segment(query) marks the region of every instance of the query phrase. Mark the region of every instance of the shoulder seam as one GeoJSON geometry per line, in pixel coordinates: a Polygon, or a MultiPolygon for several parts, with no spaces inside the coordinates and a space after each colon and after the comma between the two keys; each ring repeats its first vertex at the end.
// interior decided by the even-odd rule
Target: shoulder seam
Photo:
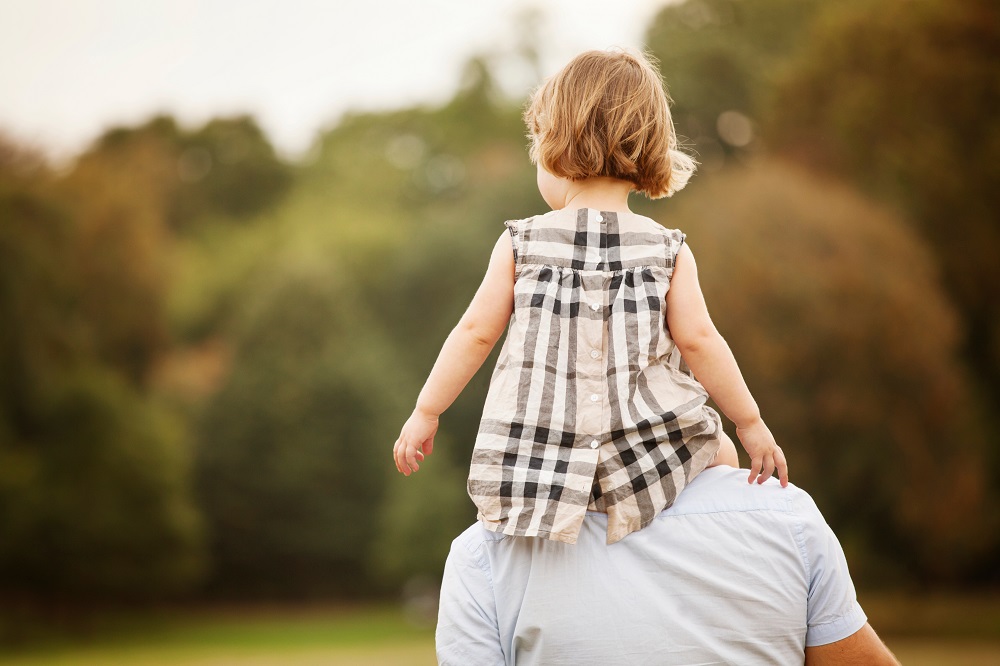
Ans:
{"type": "Polygon", "coordinates": [[[792,518],[794,529],[796,544],[799,550],[807,585],[811,585],[812,576],[811,565],[805,541],[804,527],[805,529],[804,521],[800,515],[796,512],[792,506],[792,497],[785,498],[785,503],[789,514],[792,518]]]}
{"type": "Polygon", "coordinates": [[[686,239],[686,234],[678,228],[667,230],[667,237],[669,241],[667,249],[669,269],[668,279],[672,279],[673,273],[676,266],[676,259],[686,239]]]}
{"type": "Polygon", "coordinates": [[[469,543],[470,539],[468,538],[463,534],[458,539],[465,550],[479,569],[483,572],[492,588],[493,582],[492,575],[488,565],[484,564],[482,556],[485,545],[485,540],[482,540],[475,544],[469,543]]]}
{"type": "Polygon", "coordinates": [[[518,224],[523,220],[507,220],[503,223],[509,233],[515,266],[514,273],[515,280],[520,276],[522,263],[522,254],[519,248],[521,232],[518,224]]]}

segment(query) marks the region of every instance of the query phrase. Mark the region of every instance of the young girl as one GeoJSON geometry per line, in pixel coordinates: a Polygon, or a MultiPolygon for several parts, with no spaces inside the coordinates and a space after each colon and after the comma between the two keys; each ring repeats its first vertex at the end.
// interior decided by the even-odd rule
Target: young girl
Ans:
{"type": "Polygon", "coordinates": [[[705,404],[709,394],[737,427],[735,432],[752,459],[748,482],[762,483],[777,470],[782,486],[787,485],[787,464],[743,379],[729,347],[710,320],[698,280],[695,259],[681,232],[629,211],[628,196],[634,190],[656,200],[682,189],[695,168],[694,160],[678,150],[663,80],[646,55],[618,49],[582,53],[533,93],[525,113],[540,193],[552,212],[509,222],[495,245],[484,280],[458,325],[449,335],[411,414],[395,443],[393,455],[399,472],[409,476],[431,452],[440,417],[478,370],[509,323],[509,329],[493,373],[473,453],[468,488],[483,526],[497,532],[575,542],[587,510],[607,513],[609,545],[650,523],[701,470],[718,463],[739,467],[735,447],[723,431],[719,414],[705,404]]]}

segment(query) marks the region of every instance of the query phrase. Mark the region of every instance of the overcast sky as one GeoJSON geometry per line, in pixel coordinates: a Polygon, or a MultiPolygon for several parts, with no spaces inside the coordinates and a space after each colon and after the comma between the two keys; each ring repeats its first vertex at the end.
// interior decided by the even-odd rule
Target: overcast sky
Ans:
{"type": "MultiPolygon", "coordinates": [[[[645,26],[658,9],[672,0],[421,0],[0,0],[0,130],[41,148],[59,163],[82,149],[108,125],[139,123],[158,111],[174,113],[185,126],[196,126],[215,115],[251,112],[283,153],[294,158],[307,150],[317,130],[332,123],[348,108],[375,109],[446,100],[453,92],[466,57],[475,53],[511,51],[517,43],[516,15],[533,6],[542,11],[542,33],[538,48],[546,76],[580,50],[618,45],[641,46],[645,26]]],[[[536,83],[523,71],[504,72],[504,81],[510,92],[536,83]]]]}

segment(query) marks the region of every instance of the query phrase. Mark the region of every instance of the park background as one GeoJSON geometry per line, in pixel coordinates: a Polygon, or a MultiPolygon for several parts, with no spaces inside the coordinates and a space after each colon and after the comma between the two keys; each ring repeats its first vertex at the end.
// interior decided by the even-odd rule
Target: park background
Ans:
{"type": "MultiPolygon", "coordinates": [[[[476,518],[464,486],[467,466],[497,348],[442,420],[434,454],[414,477],[402,478],[391,463],[391,447],[444,340],[477,289],[503,221],[543,212],[520,115],[527,93],[563,63],[560,4],[523,3],[456,64],[450,88],[431,102],[402,95],[332,116],[298,155],[280,151],[252,112],[231,109],[188,124],[167,110],[103,128],[68,159],[54,160],[40,140],[0,125],[0,661],[13,664],[431,664],[438,578],[451,541],[476,518]]],[[[905,663],[996,663],[1000,650],[1000,260],[1000,10],[989,0],[691,0],[651,3],[630,47],[648,47],[661,63],[682,145],[701,165],[688,187],[668,200],[632,199],[633,209],[688,234],[712,317],[733,351],[768,424],[788,456],[793,482],[811,493],[844,546],[861,601],[873,624],[905,663]]],[[[380,35],[377,23],[352,25],[402,72],[418,67],[422,54],[380,35]]],[[[365,67],[368,51],[327,65],[330,79],[365,67]]],[[[600,26],[610,8],[585,3],[573,19],[600,26]]],[[[286,2],[280,11],[308,24],[310,3],[286,2]]],[[[17,21],[18,2],[3,2],[0,22],[17,21]]],[[[429,18],[411,29],[454,34],[429,18]]],[[[24,66],[6,51],[0,70],[24,66]]],[[[587,47],[613,46],[598,30],[587,47]]],[[[0,109],[14,93],[0,89],[0,109]]]]}

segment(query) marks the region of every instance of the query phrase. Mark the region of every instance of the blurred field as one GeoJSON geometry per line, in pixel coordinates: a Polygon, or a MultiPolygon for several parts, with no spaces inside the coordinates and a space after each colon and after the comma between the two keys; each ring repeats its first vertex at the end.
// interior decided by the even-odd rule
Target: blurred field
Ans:
{"type": "MultiPolygon", "coordinates": [[[[12,666],[94,666],[101,664],[212,666],[240,665],[421,666],[434,664],[433,621],[427,614],[413,616],[400,607],[365,606],[361,607],[274,608],[270,607],[201,609],[188,611],[165,611],[128,617],[104,618],[91,626],[89,640],[50,636],[44,644],[17,652],[0,652],[0,662],[12,666]]],[[[940,665],[973,666],[1000,663],[1000,600],[989,597],[914,597],[888,596],[863,599],[869,618],[902,663],[908,666],[940,665]]]]}
{"type": "Polygon", "coordinates": [[[182,665],[187,666],[219,666],[237,664],[252,666],[290,665],[301,666],[325,665],[330,666],[422,666],[435,664],[433,640],[427,639],[411,644],[388,647],[299,648],[250,650],[234,647],[203,648],[167,647],[127,650],[109,649],[47,657],[41,656],[16,658],[4,664],[37,666],[72,665],[91,666],[111,664],[126,664],[140,666],[182,665]]]}
{"type": "MultiPolygon", "coordinates": [[[[134,664],[140,666],[154,666],[182,664],[186,666],[220,666],[234,664],[245,664],[249,666],[270,666],[274,665],[309,666],[323,664],[329,666],[422,666],[435,664],[432,638],[407,644],[389,647],[359,647],[270,650],[242,650],[234,648],[202,649],[181,649],[153,648],[131,651],[109,649],[61,656],[16,658],[6,663],[21,666],[43,666],[77,664],[86,666],[98,664],[134,664]]],[[[1000,644],[940,641],[901,640],[889,642],[890,647],[905,666],[937,666],[945,664],[952,666],[991,666],[1000,662],[1000,644]]]]}
{"type": "Polygon", "coordinates": [[[890,639],[885,642],[904,666],[990,666],[1000,663],[1000,642],[957,641],[924,639],[904,639],[894,640],[890,639]]]}
{"type": "Polygon", "coordinates": [[[182,612],[166,611],[130,617],[117,616],[101,618],[89,627],[89,639],[69,639],[65,634],[48,636],[34,646],[0,653],[0,664],[21,666],[95,666],[99,664],[220,666],[224,664],[279,664],[382,665],[389,666],[434,664],[433,625],[426,617],[409,616],[401,607],[359,607],[202,609],[182,612]]]}

